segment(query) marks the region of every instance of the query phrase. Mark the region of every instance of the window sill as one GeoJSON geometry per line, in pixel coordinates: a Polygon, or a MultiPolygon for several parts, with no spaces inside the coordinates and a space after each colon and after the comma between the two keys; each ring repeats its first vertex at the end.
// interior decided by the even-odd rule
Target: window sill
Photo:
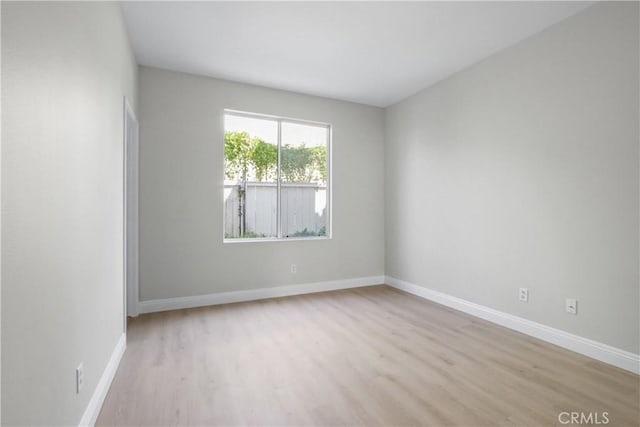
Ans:
{"type": "Polygon", "coordinates": [[[231,243],[229,244],[242,243],[251,243],[274,242],[278,242],[301,241],[312,241],[331,240],[331,236],[317,236],[313,237],[301,237],[279,238],[241,238],[223,239],[224,244],[231,243]]]}

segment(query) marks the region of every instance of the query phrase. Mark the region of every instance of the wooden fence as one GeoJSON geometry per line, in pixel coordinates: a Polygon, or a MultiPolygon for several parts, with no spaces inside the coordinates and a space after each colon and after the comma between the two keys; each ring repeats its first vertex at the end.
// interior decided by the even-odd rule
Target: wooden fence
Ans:
{"type": "MultiPolygon", "coordinates": [[[[296,235],[304,235],[306,229],[307,235],[322,233],[326,230],[326,187],[315,184],[289,184],[281,183],[282,235],[286,237],[292,237],[296,235]]],[[[245,234],[256,237],[275,237],[277,233],[277,183],[249,182],[246,186],[246,218],[245,222],[246,226],[245,234]]],[[[235,184],[224,184],[225,237],[230,238],[240,237],[242,218],[242,210],[240,204],[240,197],[241,185],[235,184]]]]}

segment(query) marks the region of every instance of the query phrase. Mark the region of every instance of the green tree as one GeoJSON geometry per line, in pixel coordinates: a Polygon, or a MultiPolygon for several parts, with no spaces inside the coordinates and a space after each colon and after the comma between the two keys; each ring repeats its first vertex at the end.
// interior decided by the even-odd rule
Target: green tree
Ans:
{"type": "MultiPolygon", "coordinates": [[[[246,132],[229,131],[225,133],[225,174],[228,179],[237,179],[245,182],[252,179],[259,181],[269,181],[274,180],[277,174],[278,151],[276,145],[251,136],[246,132]]],[[[294,146],[287,144],[281,147],[281,174],[284,181],[291,182],[301,182],[306,183],[314,181],[326,182],[326,146],[307,147],[303,144],[294,146]]]]}
{"type": "Polygon", "coordinates": [[[284,179],[289,182],[307,182],[317,181],[326,182],[326,146],[307,147],[303,144],[299,146],[290,146],[288,144],[282,147],[281,156],[281,172],[284,179]]]}
{"type": "Polygon", "coordinates": [[[326,146],[316,146],[311,148],[311,169],[319,174],[319,176],[314,178],[318,179],[325,184],[326,181],[326,162],[327,158],[326,151],[326,146]]]}
{"type": "Polygon", "coordinates": [[[266,181],[274,179],[276,175],[277,163],[277,145],[269,143],[255,137],[252,138],[247,132],[230,131],[225,133],[225,174],[228,179],[239,179],[243,181],[254,178],[258,181],[266,181]],[[253,178],[250,174],[256,174],[253,178]]]}
{"type": "Polygon", "coordinates": [[[284,180],[290,182],[307,182],[307,178],[306,173],[307,167],[311,160],[310,151],[303,144],[300,146],[293,146],[286,144],[281,149],[281,173],[284,180]]]}
{"type": "Polygon", "coordinates": [[[248,132],[237,132],[225,132],[225,174],[228,179],[240,178],[246,180],[247,175],[250,162],[250,156],[252,149],[252,143],[251,138],[248,132]]]}
{"type": "Polygon", "coordinates": [[[277,151],[277,145],[265,142],[256,138],[253,141],[253,147],[250,153],[250,160],[255,169],[255,173],[257,181],[269,181],[275,179],[277,172],[277,160],[278,156],[277,151]]]}

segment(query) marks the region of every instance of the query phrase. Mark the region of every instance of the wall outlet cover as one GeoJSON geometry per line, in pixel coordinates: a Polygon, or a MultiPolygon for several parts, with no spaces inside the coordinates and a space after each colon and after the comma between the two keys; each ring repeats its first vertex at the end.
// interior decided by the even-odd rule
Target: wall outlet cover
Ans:
{"type": "Polygon", "coordinates": [[[80,363],[78,367],[76,369],[76,393],[79,394],[83,387],[84,378],[83,377],[83,363],[80,363]]]}
{"type": "Polygon", "coordinates": [[[528,302],[528,289],[526,288],[520,288],[519,291],[519,300],[522,302],[528,302]]]}

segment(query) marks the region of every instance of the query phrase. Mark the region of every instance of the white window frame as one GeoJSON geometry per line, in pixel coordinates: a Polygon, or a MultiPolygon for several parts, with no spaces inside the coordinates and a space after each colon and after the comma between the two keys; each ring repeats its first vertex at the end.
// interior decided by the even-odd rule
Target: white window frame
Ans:
{"type": "MultiPolygon", "coordinates": [[[[332,238],[332,219],[333,215],[332,208],[332,131],[333,127],[329,123],[249,112],[230,109],[225,109],[223,113],[223,117],[229,115],[273,121],[277,123],[277,147],[278,151],[277,172],[277,202],[276,223],[277,235],[273,237],[257,238],[259,237],[245,238],[225,238],[225,224],[224,197],[222,207],[223,212],[222,219],[222,234],[224,243],[244,243],[267,242],[293,241],[308,240],[328,240],[332,238]],[[326,236],[304,236],[290,237],[282,236],[281,197],[281,124],[284,122],[319,127],[327,129],[326,154],[326,209],[327,215],[326,236]]],[[[223,169],[223,183],[225,178],[224,169],[224,162],[225,158],[224,147],[224,134],[227,130],[223,128],[223,142],[222,147],[223,169]]]]}

